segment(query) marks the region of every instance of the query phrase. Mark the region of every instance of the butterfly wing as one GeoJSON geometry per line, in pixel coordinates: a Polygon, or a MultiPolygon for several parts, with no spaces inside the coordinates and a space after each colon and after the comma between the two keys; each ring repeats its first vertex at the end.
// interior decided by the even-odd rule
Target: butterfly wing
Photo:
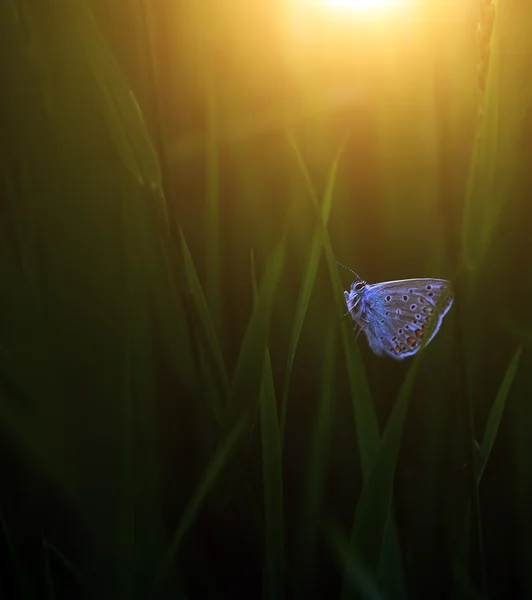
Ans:
{"type": "Polygon", "coordinates": [[[367,286],[365,297],[367,325],[364,329],[371,349],[379,356],[388,355],[395,359],[401,359],[414,355],[431,341],[439,330],[443,318],[453,303],[453,291],[449,281],[438,279],[423,278],[386,282],[367,286]]]}

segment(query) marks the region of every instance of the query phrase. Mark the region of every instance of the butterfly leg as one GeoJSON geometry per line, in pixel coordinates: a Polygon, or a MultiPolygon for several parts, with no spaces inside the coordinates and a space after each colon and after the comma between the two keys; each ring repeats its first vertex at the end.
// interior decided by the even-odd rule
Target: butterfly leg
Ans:
{"type": "Polygon", "coordinates": [[[361,332],[366,328],[369,323],[369,321],[365,321],[364,325],[362,326],[361,326],[357,323],[355,326],[354,330],[355,332],[358,326],[359,328],[358,332],[356,332],[356,336],[355,340],[357,340],[361,332]]]}

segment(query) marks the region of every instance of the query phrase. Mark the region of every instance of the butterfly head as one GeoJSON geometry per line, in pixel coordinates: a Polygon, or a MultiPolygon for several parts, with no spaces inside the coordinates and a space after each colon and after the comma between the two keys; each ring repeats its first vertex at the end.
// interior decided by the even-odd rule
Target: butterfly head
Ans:
{"type": "Polygon", "coordinates": [[[356,276],[352,283],[349,291],[344,291],[344,294],[348,310],[351,314],[355,314],[360,311],[361,300],[365,290],[367,283],[363,280],[357,275],[356,276]]]}

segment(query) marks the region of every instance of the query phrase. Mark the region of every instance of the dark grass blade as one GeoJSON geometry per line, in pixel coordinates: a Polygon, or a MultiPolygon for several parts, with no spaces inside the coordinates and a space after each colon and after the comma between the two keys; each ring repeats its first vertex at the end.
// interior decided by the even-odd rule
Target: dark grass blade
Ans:
{"type": "MultiPolygon", "coordinates": [[[[312,240],[309,258],[300,289],[295,312],[290,340],[289,344],[281,404],[281,439],[283,444],[285,434],[287,406],[291,373],[301,332],[315,282],[324,241],[324,235],[330,214],[338,164],[345,146],[345,142],[340,148],[330,168],[326,189],[320,211],[320,218],[321,222],[318,226],[312,240]]],[[[307,182],[307,187],[312,190],[311,194],[317,205],[317,199],[305,167],[300,159],[300,163],[307,182]]]]}
{"type": "MultiPolygon", "coordinates": [[[[493,404],[489,413],[478,457],[472,457],[477,460],[470,468],[476,487],[479,486],[490,456],[497,437],[501,420],[503,416],[507,400],[519,367],[523,346],[520,344],[509,363],[493,404]]],[[[463,565],[469,565],[469,555],[471,551],[472,515],[472,506],[470,502],[467,507],[464,520],[464,532],[455,556],[455,571],[460,575],[454,584],[459,588],[467,583],[467,588],[478,597],[487,598],[488,576],[484,569],[482,524],[481,519],[481,509],[477,492],[472,499],[474,509],[473,513],[478,516],[473,520],[478,521],[479,550],[482,562],[481,583],[483,588],[482,592],[475,590],[473,584],[469,579],[465,580],[465,569],[463,565]]]]}
{"type": "Polygon", "coordinates": [[[301,528],[298,538],[298,555],[297,562],[299,573],[299,597],[305,598],[310,596],[314,580],[314,571],[317,567],[316,562],[316,555],[321,528],[321,518],[326,480],[326,472],[330,451],[329,445],[332,433],[332,427],[334,388],[333,379],[334,375],[335,353],[337,341],[337,330],[330,328],[324,343],[321,391],[318,398],[310,449],[308,455],[308,465],[302,509],[301,528]]]}
{"type": "MultiPolygon", "coordinates": [[[[352,326],[345,321],[341,327],[341,336],[352,395],[360,459],[364,480],[369,476],[378,452],[380,436],[378,424],[368,384],[357,345],[354,344],[352,326]]],[[[346,310],[343,292],[343,288],[338,271],[338,267],[330,241],[320,213],[318,201],[309,174],[295,138],[290,134],[288,137],[296,155],[297,161],[305,179],[322,232],[326,260],[332,284],[339,317],[343,316],[346,310]]],[[[394,515],[392,514],[390,521],[390,528],[385,538],[385,551],[388,564],[396,564],[396,571],[393,576],[396,582],[397,594],[402,594],[402,575],[401,556],[394,515]]]]}
{"type": "Polygon", "coordinates": [[[7,547],[9,557],[8,562],[4,567],[8,566],[17,584],[19,594],[21,598],[31,600],[37,597],[35,591],[30,583],[31,579],[30,572],[24,558],[17,549],[9,526],[6,520],[4,512],[0,506],[0,534],[3,541],[7,547]]]}
{"type": "Polygon", "coordinates": [[[326,529],[327,540],[336,560],[343,570],[344,585],[346,590],[349,590],[347,597],[363,600],[384,600],[381,594],[378,587],[378,583],[373,573],[369,572],[368,569],[357,550],[350,544],[349,540],[336,524],[329,524],[326,529]]]}
{"type": "MultiPolygon", "coordinates": [[[[341,328],[342,341],[344,349],[353,401],[361,463],[364,475],[368,474],[377,452],[379,441],[379,430],[368,384],[358,349],[353,342],[352,327],[343,324],[341,328]]],[[[326,260],[330,276],[339,317],[345,314],[346,309],[343,293],[344,289],[342,285],[338,270],[338,266],[319,206],[319,202],[306,165],[294,135],[289,134],[288,139],[295,153],[297,162],[305,180],[317,219],[322,232],[326,260]]]]}
{"type": "Polygon", "coordinates": [[[519,346],[507,367],[505,374],[489,414],[480,448],[480,452],[478,468],[476,473],[477,481],[477,485],[480,483],[497,437],[501,420],[505,410],[506,402],[508,397],[519,366],[523,348],[523,346],[519,346]]]}
{"type": "Polygon", "coordinates": [[[169,570],[176,559],[185,536],[193,526],[204,502],[215,486],[239,444],[242,440],[251,420],[249,412],[242,415],[236,422],[229,434],[220,445],[184,509],[179,525],[173,535],[171,544],[160,564],[155,581],[156,589],[162,584],[169,570]]]}
{"type": "Polygon", "coordinates": [[[75,564],[70,560],[54,545],[44,538],[43,539],[42,543],[43,547],[43,550],[48,556],[47,562],[49,563],[51,558],[54,557],[77,582],[83,589],[90,590],[90,582],[87,577],[76,564],[75,564]]]}
{"type": "Polygon", "coordinates": [[[264,520],[265,554],[263,571],[262,599],[267,600],[282,600],[284,596],[284,583],[285,569],[284,546],[283,489],[280,433],[275,392],[269,352],[267,349],[265,353],[260,394],[260,421],[263,473],[264,499],[264,520]]]}
{"type": "Polygon", "coordinates": [[[258,295],[240,349],[231,386],[229,401],[229,408],[232,415],[238,415],[249,407],[249,401],[257,394],[257,384],[260,380],[263,367],[264,351],[267,346],[273,302],[280,279],[284,263],[286,244],[284,236],[274,249],[266,266],[258,291],[258,295]]]}
{"type": "MultiPolygon", "coordinates": [[[[208,350],[213,359],[213,363],[216,370],[215,376],[217,380],[221,382],[223,394],[229,395],[229,380],[220,346],[214,324],[213,324],[204,294],[189,250],[184,235],[180,229],[181,248],[183,260],[183,264],[189,291],[193,299],[199,322],[203,329],[203,335],[206,341],[208,350]]],[[[221,414],[222,410],[222,406],[218,406],[214,408],[217,414],[221,414]]],[[[221,400],[217,403],[221,404],[221,400]]]]}
{"type": "Polygon", "coordinates": [[[42,549],[43,551],[45,586],[45,592],[47,600],[57,600],[57,596],[53,577],[51,567],[49,555],[47,551],[44,546],[44,538],[43,541],[43,545],[42,549]]]}
{"type": "MultiPolygon", "coordinates": [[[[404,425],[421,356],[416,355],[403,383],[381,439],[379,450],[373,467],[365,483],[357,507],[350,540],[351,546],[361,562],[363,570],[375,583],[378,589],[378,583],[389,574],[381,572],[383,554],[393,511],[392,505],[393,487],[396,466],[404,425]]],[[[345,575],[341,600],[347,600],[350,596],[348,580],[345,575]]],[[[400,556],[398,552],[394,557],[397,564],[393,566],[401,571],[400,556]]],[[[398,590],[396,594],[403,594],[403,590],[398,590]]]]}

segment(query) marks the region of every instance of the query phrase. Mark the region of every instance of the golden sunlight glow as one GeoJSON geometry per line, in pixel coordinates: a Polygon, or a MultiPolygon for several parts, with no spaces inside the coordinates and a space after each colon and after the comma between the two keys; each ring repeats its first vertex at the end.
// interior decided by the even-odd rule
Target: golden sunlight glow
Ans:
{"type": "Polygon", "coordinates": [[[358,11],[364,12],[369,11],[381,10],[390,8],[397,4],[398,0],[315,0],[315,2],[323,7],[328,7],[331,9],[339,10],[358,11]]]}

